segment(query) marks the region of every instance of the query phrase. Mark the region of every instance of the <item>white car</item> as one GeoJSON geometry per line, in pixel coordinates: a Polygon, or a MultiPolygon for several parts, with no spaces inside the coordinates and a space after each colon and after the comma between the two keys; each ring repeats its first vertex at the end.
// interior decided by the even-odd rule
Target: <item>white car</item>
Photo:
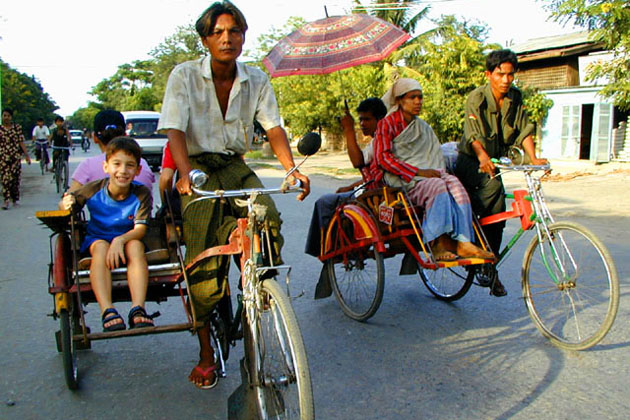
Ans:
{"type": "Polygon", "coordinates": [[[163,150],[167,142],[167,138],[166,134],[161,134],[157,132],[160,113],[152,111],[127,111],[122,113],[125,119],[127,129],[126,134],[136,140],[142,149],[142,157],[145,158],[153,170],[157,170],[161,164],[163,150]]]}
{"type": "Polygon", "coordinates": [[[69,131],[72,145],[77,144],[81,145],[83,137],[83,133],[82,130],[76,130],[72,129],[70,130],[69,131]]]}

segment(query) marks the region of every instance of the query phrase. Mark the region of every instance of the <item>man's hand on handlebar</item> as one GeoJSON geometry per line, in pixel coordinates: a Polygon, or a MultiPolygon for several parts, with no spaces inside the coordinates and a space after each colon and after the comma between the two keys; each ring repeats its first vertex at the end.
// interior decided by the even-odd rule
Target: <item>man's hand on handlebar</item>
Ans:
{"type": "Polygon", "coordinates": [[[305,175],[297,171],[295,171],[292,175],[296,178],[301,181],[301,188],[304,190],[297,197],[297,201],[302,201],[309,195],[310,191],[310,182],[309,178],[305,175]]]}
{"type": "Polygon", "coordinates": [[[496,170],[496,166],[495,165],[487,154],[483,154],[486,156],[482,156],[479,160],[479,171],[488,174],[489,176],[493,176],[496,170]]]}
{"type": "Polygon", "coordinates": [[[190,179],[187,173],[186,175],[181,176],[176,183],[176,187],[179,194],[182,195],[192,195],[192,192],[190,180],[190,179]]]}
{"type": "Polygon", "coordinates": [[[548,164],[548,160],[544,158],[534,158],[532,159],[531,160],[531,165],[544,165],[548,164]]]}

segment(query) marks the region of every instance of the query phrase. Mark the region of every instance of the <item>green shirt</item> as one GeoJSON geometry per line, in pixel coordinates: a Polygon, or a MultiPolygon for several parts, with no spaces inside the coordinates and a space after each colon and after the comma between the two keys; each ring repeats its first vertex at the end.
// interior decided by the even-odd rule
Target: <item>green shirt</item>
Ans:
{"type": "Polygon", "coordinates": [[[476,89],[470,93],[466,101],[465,114],[464,133],[459,145],[459,151],[476,158],[476,155],[471,145],[475,140],[479,141],[491,158],[497,158],[506,155],[507,148],[512,145],[520,146],[523,140],[528,136],[534,133],[535,127],[530,121],[522,101],[522,93],[516,88],[511,86],[503,102],[502,107],[499,113],[489,83],[476,89]]]}

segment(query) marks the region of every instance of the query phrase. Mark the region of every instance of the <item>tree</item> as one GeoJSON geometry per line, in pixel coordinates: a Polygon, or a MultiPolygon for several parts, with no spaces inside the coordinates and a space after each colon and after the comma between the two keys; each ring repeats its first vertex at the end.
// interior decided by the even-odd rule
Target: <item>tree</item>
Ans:
{"type": "Polygon", "coordinates": [[[148,53],[153,58],[150,63],[150,69],[152,72],[152,94],[157,100],[154,107],[156,111],[161,108],[161,104],[168,79],[171,72],[176,65],[186,61],[197,59],[205,55],[206,51],[201,42],[200,38],[193,25],[187,25],[178,27],[175,34],[167,38],[159,45],[148,53]]]}
{"type": "Polygon", "coordinates": [[[96,96],[104,108],[108,108],[120,110],[153,110],[160,100],[155,96],[151,85],[153,74],[150,61],[144,61],[138,60],[130,64],[124,64],[119,66],[117,72],[109,78],[101,81],[91,90],[90,94],[96,96]]]}
{"type": "Polygon", "coordinates": [[[35,125],[38,118],[43,118],[45,122],[52,123],[55,116],[54,111],[59,108],[55,103],[43,89],[40,83],[33,77],[19,72],[12,68],[6,63],[0,60],[2,80],[2,108],[10,108],[14,110],[14,121],[22,126],[26,137],[30,139],[30,132],[35,125]]]}
{"type": "Polygon", "coordinates": [[[602,77],[608,79],[609,83],[602,90],[600,94],[611,99],[616,106],[626,111],[630,110],[630,5],[627,0],[551,0],[544,6],[555,20],[562,23],[573,22],[590,30],[593,40],[604,42],[607,49],[613,51],[613,59],[609,62],[601,62],[589,66],[587,80],[594,80],[602,77]]]}
{"type": "Polygon", "coordinates": [[[404,61],[405,65],[394,69],[400,76],[416,78],[423,86],[424,100],[422,116],[432,127],[442,142],[456,141],[460,138],[465,116],[464,108],[468,94],[477,87],[485,83],[485,54],[488,50],[499,48],[498,45],[484,43],[487,38],[487,27],[481,24],[459,21],[453,16],[443,16],[436,21],[437,28],[417,43],[416,47],[405,52],[400,51],[395,58],[404,61]]]}

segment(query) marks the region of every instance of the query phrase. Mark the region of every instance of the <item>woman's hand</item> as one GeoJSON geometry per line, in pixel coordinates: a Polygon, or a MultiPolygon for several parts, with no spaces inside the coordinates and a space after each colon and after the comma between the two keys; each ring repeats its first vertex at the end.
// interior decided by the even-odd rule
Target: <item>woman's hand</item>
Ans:
{"type": "Polygon", "coordinates": [[[433,169],[419,169],[416,175],[421,177],[428,178],[433,178],[433,177],[437,178],[441,177],[441,175],[440,171],[433,169]]]}
{"type": "Polygon", "coordinates": [[[73,205],[76,203],[76,199],[73,194],[68,193],[64,193],[63,197],[59,206],[61,210],[71,210],[73,205]]]}

